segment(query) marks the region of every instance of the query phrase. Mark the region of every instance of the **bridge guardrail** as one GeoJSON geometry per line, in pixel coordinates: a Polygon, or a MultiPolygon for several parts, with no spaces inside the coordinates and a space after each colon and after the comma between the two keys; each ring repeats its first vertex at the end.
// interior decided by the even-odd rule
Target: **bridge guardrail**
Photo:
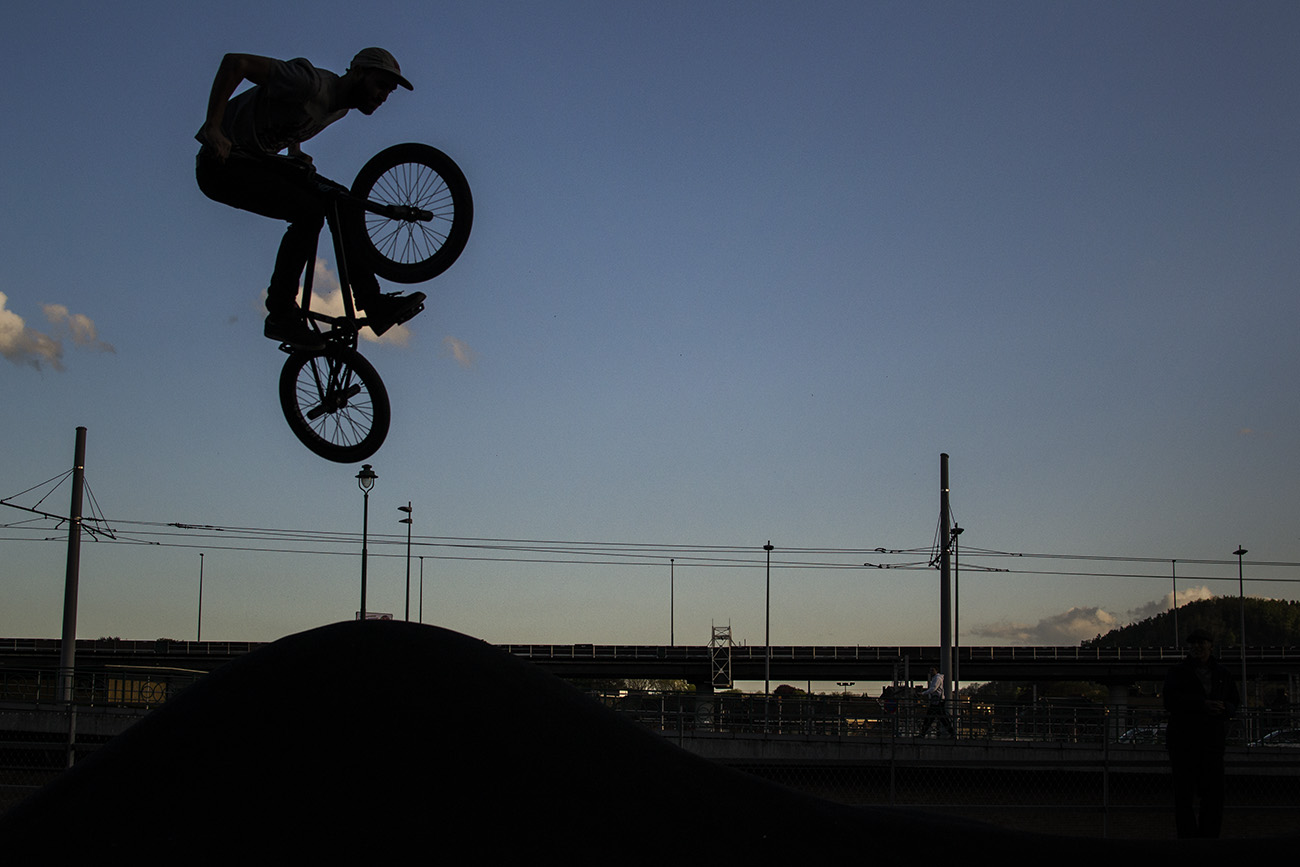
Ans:
{"type": "MultiPolygon", "coordinates": [[[[929,704],[908,696],[890,704],[868,696],[805,695],[713,694],[677,693],[592,693],[593,697],[615,711],[653,729],[669,734],[704,733],[813,737],[872,738],[878,740],[915,739],[923,728],[929,704]]],[[[953,702],[951,717],[959,741],[1030,741],[1125,746],[1162,746],[1166,712],[1158,705],[1110,707],[1080,699],[1041,700],[1033,703],[992,702],[964,697],[953,702]]],[[[1300,747],[1300,703],[1242,710],[1230,721],[1229,744],[1271,751],[1279,747],[1300,747]],[[1279,737],[1277,746],[1261,741],[1279,731],[1294,731],[1294,739],[1279,737]]],[[[946,731],[937,723],[929,728],[933,737],[943,737],[946,731]]]]}

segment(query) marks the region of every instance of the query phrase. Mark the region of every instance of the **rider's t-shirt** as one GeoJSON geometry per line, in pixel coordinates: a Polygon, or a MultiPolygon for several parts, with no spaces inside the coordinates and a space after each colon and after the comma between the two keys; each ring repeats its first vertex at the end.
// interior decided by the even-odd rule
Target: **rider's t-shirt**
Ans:
{"type": "Polygon", "coordinates": [[[275,154],[291,145],[308,140],[327,126],[343,117],[349,110],[336,108],[338,101],[339,75],[316,68],[304,57],[286,61],[274,60],[272,75],[261,84],[253,87],[232,98],[227,105],[222,126],[234,149],[251,154],[275,154]]]}

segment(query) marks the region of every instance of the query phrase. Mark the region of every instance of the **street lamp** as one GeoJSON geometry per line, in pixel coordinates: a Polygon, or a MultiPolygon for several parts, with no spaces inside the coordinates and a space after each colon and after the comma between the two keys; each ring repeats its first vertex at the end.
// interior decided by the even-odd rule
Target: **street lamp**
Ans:
{"type": "Polygon", "coordinates": [[[1173,633],[1174,639],[1173,646],[1178,647],[1181,642],[1177,619],[1178,611],[1176,591],[1176,559],[1171,561],[1172,609],[1172,615],[1173,633]]]}
{"type": "Polygon", "coordinates": [[[198,613],[197,622],[196,641],[201,641],[202,606],[203,590],[203,578],[204,552],[200,552],[199,594],[198,597],[198,613]]]}
{"type": "Polygon", "coordinates": [[[766,583],[765,606],[765,702],[770,693],[770,561],[771,553],[774,547],[769,540],[763,547],[766,553],[766,583]]]}
{"type": "Polygon", "coordinates": [[[965,529],[955,524],[951,531],[953,547],[953,577],[954,581],[953,590],[954,596],[953,600],[954,604],[953,611],[954,622],[953,639],[956,652],[952,661],[953,669],[952,683],[948,686],[950,695],[955,697],[960,681],[960,639],[959,616],[960,607],[959,600],[959,538],[965,529]]]}
{"type": "Polygon", "coordinates": [[[405,620],[409,622],[410,563],[411,549],[411,534],[413,522],[412,513],[412,506],[410,500],[406,506],[399,506],[399,511],[406,513],[406,517],[398,521],[407,525],[408,532],[406,558],[406,563],[405,620]]]}
{"type": "Polygon", "coordinates": [[[1238,559],[1239,573],[1240,636],[1241,672],[1241,700],[1243,709],[1247,703],[1246,660],[1245,613],[1244,606],[1244,590],[1242,558],[1249,551],[1240,545],[1233,553],[1238,559]]]}
{"type": "Polygon", "coordinates": [[[420,567],[419,570],[419,605],[418,609],[419,621],[423,625],[422,602],[423,604],[423,561],[424,557],[420,555],[419,560],[420,567]]]}
{"type": "Polygon", "coordinates": [[[675,605],[674,601],[675,583],[675,558],[670,558],[670,646],[675,646],[675,605]]]}
{"type": "Polygon", "coordinates": [[[363,622],[366,618],[367,569],[368,547],[368,497],[377,477],[370,464],[364,464],[361,470],[356,477],[358,484],[364,495],[363,510],[363,543],[361,567],[361,581],[360,618],[363,622]]]}

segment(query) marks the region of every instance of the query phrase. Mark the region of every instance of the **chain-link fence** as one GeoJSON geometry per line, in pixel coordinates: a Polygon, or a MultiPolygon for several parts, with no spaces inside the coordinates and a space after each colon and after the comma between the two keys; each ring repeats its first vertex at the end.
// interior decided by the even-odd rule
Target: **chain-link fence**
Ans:
{"type": "Polygon", "coordinates": [[[46,784],[172,696],[195,682],[203,673],[152,670],[79,672],[72,677],[72,707],[58,700],[60,680],[57,671],[0,669],[0,812],[46,784]]]}

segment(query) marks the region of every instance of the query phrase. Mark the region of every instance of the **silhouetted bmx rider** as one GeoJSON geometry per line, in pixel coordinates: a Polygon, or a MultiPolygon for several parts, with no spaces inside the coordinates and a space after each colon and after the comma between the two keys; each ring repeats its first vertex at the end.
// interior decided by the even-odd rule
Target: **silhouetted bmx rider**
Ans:
{"type": "MultiPolygon", "coordinates": [[[[310,178],[311,158],[301,151],[301,144],[355,108],[368,116],[374,112],[398,86],[413,90],[390,52],[373,46],[358,53],[343,76],[317,68],[304,58],[285,61],[249,54],[225,54],[212,85],[205,123],[196,137],[202,144],[195,169],[199,187],[208,198],[248,211],[289,222],[278,253],[267,294],[264,336],[300,349],[318,349],[324,345],[319,333],[308,326],[297,300],[299,282],[312,257],[325,219],[326,195],[310,178]],[[236,88],[246,79],[255,86],[231,99],[236,88]],[[291,159],[274,158],[283,149],[291,159]]],[[[421,292],[381,294],[375,276],[364,267],[365,257],[346,236],[344,240],[356,305],[366,312],[369,327],[378,335],[418,313],[426,296],[421,292]]]]}

